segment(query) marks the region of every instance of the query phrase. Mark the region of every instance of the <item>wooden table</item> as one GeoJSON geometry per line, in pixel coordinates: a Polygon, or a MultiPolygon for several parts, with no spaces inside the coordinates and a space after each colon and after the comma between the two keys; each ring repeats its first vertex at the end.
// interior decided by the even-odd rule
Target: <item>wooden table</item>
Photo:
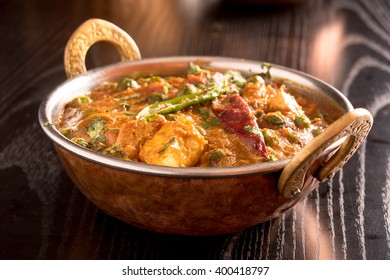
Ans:
{"type": "MultiPolygon", "coordinates": [[[[0,165],[0,259],[390,259],[390,58],[390,3],[386,0],[310,0],[291,5],[276,6],[244,5],[238,1],[198,0],[141,1],[123,0],[50,1],[46,0],[0,0],[0,7],[0,165]],[[90,203],[70,180],[61,165],[48,138],[39,126],[37,112],[42,99],[66,79],[63,67],[63,51],[69,37],[81,23],[93,16],[111,21],[129,33],[137,43],[144,58],[185,55],[225,56],[272,62],[307,72],[335,86],[349,98],[354,106],[367,108],[374,117],[375,124],[368,138],[351,160],[333,179],[321,185],[308,198],[282,217],[233,234],[205,237],[194,237],[158,234],[133,227],[107,215],[90,203]]],[[[119,59],[113,47],[102,43],[94,46],[88,54],[88,69],[115,62],[119,59]]]]}

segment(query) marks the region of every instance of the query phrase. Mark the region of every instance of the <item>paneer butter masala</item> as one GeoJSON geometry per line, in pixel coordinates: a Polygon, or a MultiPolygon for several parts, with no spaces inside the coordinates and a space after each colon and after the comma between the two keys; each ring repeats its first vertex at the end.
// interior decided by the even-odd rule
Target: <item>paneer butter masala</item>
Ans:
{"type": "Polygon", "coordinates": [[[127,77],[117,82],[107,82],[91,92],[76,98],[66,105],[57,129],[72,141],[86,148],[108,155],[128,160],[158,165],[180,167],[214,167],[237,166],[284,159],[292,156],[330,124],[329,120],[311,100],[294,92],[282,83],[278,84],[270,80],[269,64],[264,72],[245,77],[239,72],[229,70],[223,73],[206,69],[191,63],[187,74],[182,76],[153,76],[133,78],[127,77]]]}

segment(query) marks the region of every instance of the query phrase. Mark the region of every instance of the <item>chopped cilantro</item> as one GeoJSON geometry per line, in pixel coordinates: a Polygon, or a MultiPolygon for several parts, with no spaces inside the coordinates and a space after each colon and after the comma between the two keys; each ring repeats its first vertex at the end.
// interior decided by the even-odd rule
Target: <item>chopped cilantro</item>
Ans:
{"type": "Polygon", "coordinates": [[[88,146],[90,146],[88,142],[83,138],[78,137],[78,138],[71,139],[74,141],[74,142],[83,147],[88,148],[90,147],[88,146]]]}
{"type": "Polygon", "coordinates": [[[256,84],[260,84],[264,83],[264,79],[259,75],[255,75],[251,76],[249,79],[248,77],[247,83],[256,84]]]}
{"type": "Polygon", "coordinates": [[[240,87],[241,87],[246,84],[247,81],[246,80],[241,74],[241,73],[237,71],[229,70],[224,75],[225,77],[228,81],[233,83],[240,87]]]}
{"type": "Polygon", "coordinates": [[[203,107],[200,107],[196,110],[201,114],[202,118],[203,119],[207,119],[209,117],[210,113],[211,112],[207,109],[203,107]]]}
{"type": "Polygon", "coordinates": [[[163,96],[162,93],[158,92],[153,92],[155,93],[152,93],[148,96],[147,101],[150,102],[158,102],[163,100],[163,96]]]}
{"type": "Polygon", "coordinates": [[[164,152],[168,147],[172,146],[177,143],[177,140],[175,136],[173,137],[165,144],[163,146],[159,152],[158,153],[160,154],[164,152]]]}
{"type": "Polygon", "coordinates": [[[224,153],[223,151],[218,149],[219,150],[215,150],[210,153],[209,160],[210,166],[216,166],[219,161],[221,160],[224,155],[224,153]]]}
{"type": "Polygon", "coordinates": [[[60,130],[60,133],[67,137],[70,135],[71,129],[69,128],[64,128],[60,130]]]}
{"type": "Polygon", "coordinates": [[[210,72],[207,70],[202,68],[198,65],[191,62],[189,65],[189,74],[198,74],[202,72],[210,72]]]}
{"type": "Polygon", "coordinates": [[[264,111],[260,110],[255,113],[255,117],[259,119],[263,117],[265,115],[264,111]]]}
{"type": "Polygon", "coordinates": [[[98,118],[96,118],[88,125],[87,129],[87,133],[91,139],[91,142],[92,144],[101,142],[105,142],[105,136],[102,134],[106,121],[102,120],[99,116],[98,118]]]}
{"type": "Polygon", "coordinates": [[[125,154],[124,150],[117,144],[115,144],[110,147],[103,150],[102,153],[105,154],[118,157],[122,157],[122,159],[125,155],[125,154]]]}
{"type": "Polygon", "coordinates": [[[210,118],[206,120],[204,120],[201,124],[201,126],[205,129],[211,129],[215,127],[220,124],[220,122],[217,117],[214,117],[210,118]]]}
{"type": "Polygon", "coordinates": [[[258,74],[264,79],[271,79],[270,68],[271,70],[272,64],[270,63],[264,62],[261,66],[263,70],[265,67],[265,72],[258,74]]]}

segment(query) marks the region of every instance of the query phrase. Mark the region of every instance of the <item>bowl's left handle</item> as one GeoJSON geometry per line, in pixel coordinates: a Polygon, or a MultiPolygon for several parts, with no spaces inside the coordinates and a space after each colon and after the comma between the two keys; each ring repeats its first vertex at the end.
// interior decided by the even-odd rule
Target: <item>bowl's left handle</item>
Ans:
{"type": "Polygon", "coordinates": [[[80,75],[87,71],[85,64],[86,55],[90,47],[94,44],[101,41],[106,41],[114,45],[117,49],[120,55],[122,61],[127,60],[135,60],[142,59],[138,47],[132,38],[124,31],[117,26],[107,21],[100,19],[89,19],[77,28],[69,39],[65,49],[64,58],[64,64],[66,73],[69,79],[70,78],[80,75]]]}
{"type": "Polygon", "coordinates": [[[327,148],[340,139],[346,138],[336,152],[324,163],[318,169],[313,172],[318,181],[323,182],[330,178],[343,167],[346,162],[350,159],[366,138],[372,126],[373,120],[370,112],[362,108],[358,108],[347,113],[333,123],[321,134],[316,137],[308,144],[296,155],[292,159],[284,168],[279,178],[278,185],[279,192],[286,197],[291,197],[300,193],[308,170],[312,167],[313,164],[325,150],[327,148]]]}

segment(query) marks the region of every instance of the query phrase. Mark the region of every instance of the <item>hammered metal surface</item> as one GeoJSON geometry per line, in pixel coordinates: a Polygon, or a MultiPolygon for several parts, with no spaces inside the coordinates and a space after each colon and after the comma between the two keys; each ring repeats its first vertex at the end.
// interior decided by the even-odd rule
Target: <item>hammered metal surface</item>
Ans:
{"type": "Polygon", "coordinates": [[[346,137],[343,143],[335,154],[317,170],[316,176],[319,181],[323,182],[332,177],[349,160],[359,147],[365,140],[372,126],[373,120],[371,114],[365,109],[359,108],[347,113],[327,128],[323,133],[318,136],[301,150],[284,168],[278,183],[278,188],[282,195],[288,198],[293,196],[299,194],[303,185],[307,171],[325,150],[331,145],[340,139],[346,137]]]}
{"type": "Polygon", "coordinates": [[[64,57],[64,61],[65,71],[69,79],[82,74],[87,71],[85,64],[86,55],[91,46],[100,41],[106,41],[114,45],[117,49],[120,55],[122,61],[129,60],[136,60],[141,59],[140,51],[132,38],[124,31],[115,25],[107,21],[100,19],[91,19],[84,22],[73,34],[66,45],[64,57]]]}

